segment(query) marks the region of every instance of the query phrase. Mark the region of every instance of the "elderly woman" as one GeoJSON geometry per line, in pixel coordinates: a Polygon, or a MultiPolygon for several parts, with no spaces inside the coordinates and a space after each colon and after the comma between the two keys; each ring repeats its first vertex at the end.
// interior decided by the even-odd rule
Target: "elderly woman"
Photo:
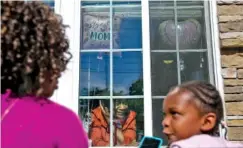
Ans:
{"type": "MultiPolygon", "coordinates": [[[[129,110],[128,105],[121,100],[116,100],[114,104],[115,108],[114,110],[113,133],[114,134],[113,141],[114,145],[122,146],[131,145],[136,142],[136,113],[133,111],[129,110]]],[[[92,122],[90,128],[90,137],[92,140],[92,145],[95,146],[110,146],[110,107],[109,100],[101,100],[100,103],[99,107],[95,108],[92,112],[92,122]]]]}

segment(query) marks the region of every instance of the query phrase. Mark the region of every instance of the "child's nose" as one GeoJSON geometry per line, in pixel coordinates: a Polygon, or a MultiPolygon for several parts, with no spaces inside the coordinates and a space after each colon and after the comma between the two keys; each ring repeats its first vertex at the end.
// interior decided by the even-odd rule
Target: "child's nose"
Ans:
{"type": "Polygon", "coordinates": [[[170,125],[170,121],[169,117],[164,116],[164,119],[162,121],[162,123],[161,123],[164,128],[169,126],[170,125]]]}

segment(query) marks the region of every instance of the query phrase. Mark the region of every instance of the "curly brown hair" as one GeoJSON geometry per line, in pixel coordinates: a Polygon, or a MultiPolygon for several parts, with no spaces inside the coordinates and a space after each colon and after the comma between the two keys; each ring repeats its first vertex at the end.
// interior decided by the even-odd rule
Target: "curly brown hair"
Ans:
{"type": "Polygon", "coordinates": [[[71,56],[70,52],[68,51],[69,47],[69,42],[65,34],[65,29],[67,26],[62,23],[62,18],[58,15],[47,5],[41,2],[7,1],[1,1],[1,67],[1,81],[2,85],[1,90],[2,93],[9,89],[16,95],[19,96],[27,95],[42,89],[41,85],[45,80],[44,74],[47,72],[51,72],[51,76],[58,75],[65,70],[71,56]]]}

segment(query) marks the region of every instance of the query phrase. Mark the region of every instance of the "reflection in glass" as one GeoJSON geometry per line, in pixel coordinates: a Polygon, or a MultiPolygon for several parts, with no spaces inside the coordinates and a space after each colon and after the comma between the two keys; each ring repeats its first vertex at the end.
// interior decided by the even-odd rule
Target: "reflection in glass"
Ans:
{"type": "Polygon", "coordinates": [[[143,90],[142,63],[142,53],[140,52],[114,52],[113,55],[113,88],[114,94],[112,95],[143,95],[143,90]]]}
{"type": "Polygon", "coordinates": [[[113,6],[114,5],[118,6],[113,9],[113,32],[114,36],[113,40],[114,40],[113,48],[116,49],[125,49],[142,48],[142,32],[141,13],[141,1],[134,1],[132,2],[113,2],[113,6]]]}
{"type": "Polygon", "coordinates": [[[181,65],[181,81],[183,82],[193,80],[209,81],[209,74],[208,65],[207,52],[192,52],[186,53],[188,52],[182,52],[184,53],[180,53],[180,63],[184,65],[181,65]]]}
{"type": "Polygon", "coordinates": [[[165,96],[168,92],[170,88],[170,87],[174,86],[178,84],[177,60],[176,53],[166,53],[152,52],[151,55],[151,65],[152,91],[152,95],[155,96],[165,96]]]}
{"type": "Polygon", "coordinates": [[[152,50],[169,49],[176,49],[176,45],[175,36],[176,32],[175,30],[175,26],[173,25],[175,21],[174,16],[175,18],[174,11],[174,1],[151,1],[149,2],[150,24],[150,40],[151,48],[152,50]]]}
{"type": "Polygon", "coordinates": [[[54,9],[55,4],[55,0],[42,0],[42,2],[48,5],[53,9],[54,9]]]}
{"type": "Polygon", "coordinates": [[[162,120],[163,122],[163,108],[162,110],[163,104],[163,100],[162,98],[160,99],[153,99],[152,102],[152,112],[153,118],[152,116],[153,122],[153,136],[158,137],[163,139],[163,145],[167,145],[168,143],[166,134],[165,136],[162,131],[163,131],[162,120]]]}
{"type": "MultiPolygon", "coordinates": [[[[114,100],[114,114],[113,119],[114,136],[114,141],[113,142],[115,146],[137,146],[137,142],[138,142],[142,139],[144,129],[143,112],[143,99],[141,98],[138,99],[114,100]],[[119,137],[123,136],[124,140],[119,137]]],[[[79,114],[83,121],[84,127],[88,133],[89,137],[92,141],[92,146],[109,146],[110,144],[110,104],[110,99],[94,100],[96,99],[89,100],[81,99],[79,103],[79,114]]]]}
{"type": "Polygon", "coordinates": [[[176,12],[178,12],[178,16],[177,18],[178,22],[177,23],[177,28],[179,49],[202,49],[206,48],[205,35],[205,28],[203,24],[204,24],[204,10],[202,6],[202,8],[192,9],[194,7],[192,6],[191,5],[190,9],[180,9],[176,12]]]}
{"type": "MultiPolygon", "coordinates": [[[[81,32],[81,49],[109,49],[110,47],[110,21],[109,8],[96,8],[96,9],[88,7],[89,8],[82,8],[81,18],[81,27],[82,25],[81,32]]],[[[83,5],[89,5],[87,6],[91,5],[89,4],[84,3],[83,5]]]]}
{"type": "Polygon", "coordinates": [[[139,142],[143,136],[144,134],[144,119],[143,98],[138,98],[140,99],[115,99],[114,102],[114,123],[116,128],[121,128],[126,131],[122,133],[125,139],[125,144],[131,146],[137,146],[136,142],[139,142]]]}
{"type": "Polygon", "coordinates": [[[110,91],[109,87],[110,83],[110,75],[109,71],[110,63],[110,58],[109,53],[105,52],[95,52],[93,53],[81,53],[80,56],[80,88],[79,86],[81,96],[108,96],[110,95],[110,91]]]}

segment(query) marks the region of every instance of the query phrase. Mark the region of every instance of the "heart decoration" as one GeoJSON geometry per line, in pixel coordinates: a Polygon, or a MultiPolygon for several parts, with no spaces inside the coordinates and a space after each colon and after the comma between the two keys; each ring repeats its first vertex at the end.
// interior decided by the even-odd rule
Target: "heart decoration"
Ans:
{"type": "Polygon", "coordinates": [[[178,38],[179,48],[182,49],[191,49],[198,48],[200,42],[201,36],[201,25],[197,20],[193,19],[187,19],[189,20],[182,21],[177,23],[177,28],[174,21],[173,20],[169,20],[162,22],[159,26],[159,32],[162,42],[163,47],[164,49],[167,48],[171,49],[171,48],[175,49],[176,47],[176,27],[178,31],[178,38]]]}

